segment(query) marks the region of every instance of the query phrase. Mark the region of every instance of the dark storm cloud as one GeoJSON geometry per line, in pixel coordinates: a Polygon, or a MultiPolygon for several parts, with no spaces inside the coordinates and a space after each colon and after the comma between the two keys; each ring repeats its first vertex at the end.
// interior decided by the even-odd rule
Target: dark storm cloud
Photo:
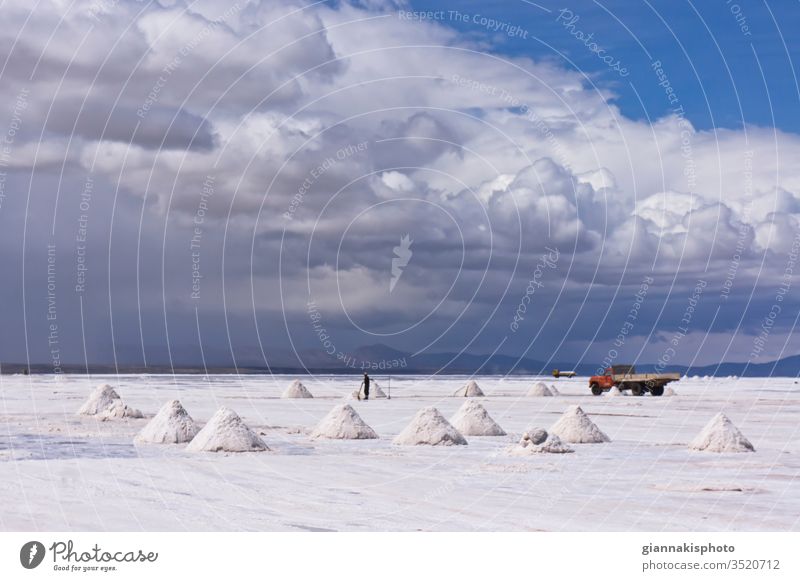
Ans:
{"type": "MultiPolygon", "coordinates": [[[[617,335],[645,276],[654,281],[626,348],[651,349],[681,320],[690,291],[701,277],[708,288],[686,344],[717,357],[724,349],[717,340],[702,345],[704,333],[739,333],[734,354],[746,357],[791,260],[800,212],[800,175],[785,163],[800,152],[798,136],[754,128],[747,131],[698,131],[672,117],[649,123],[622,117],[604,90],[592,90],[581,75],[556,65],[465,50],[456,32],[438,24],[401,22],[380,3],[321,5],[303,9],[281,2],[252,2],[231,11],[209,2],[166,6],[123,3],[93,19],[86,1],[71,10],[54,2],[30,15],[23,4],[10,6],[0,42],[10,57],[0,83],[12,96],[25,87],[27,106],[17,114],[11,101],[3,103],[0,136],[14,134],[2,158],[1,259],[13,282],[2,289],[3,350],[10,359],[24,358],[26,332],[32,359],[47,360],[47,243],[56,245],[60,334],[70,360],[168,361],[171,357],[197,364],[202,352],[215,361],[260,361],[259,337],[270,356],[290,358],[289,336],[308,349],[320,348],[308,317],[308,299],[314,299],[341,349],[352,349],[424,318],[424,324],[392,337],[398,347],[413,349],[436,339],[435,350],[492,350],[504,339],[509,352],[524,352],[537,335],[535,351],[600,357],[617,335]],[[509,325],[547,247],[559,249],[558,265],[547,270],[520,332],[509,335],[509,325]],[[89,267],[86,291],[75,293],[77,256],[85,250],[89,267]],[[406,234],[413,240],[407,262],[398,267],[396,250],[406,234]],[[84,250],[75,239],[81,227],[87,232],[84,250]],[[29,327],[19,314],[25,296],[29,327]]],[[[778,345],[792,327],[791,315],[775,320],[771,344],[778,345]]],[[[788,296],[783,314],[796,310],[797,299],[788,296]]]]}
{"type": "Polygon", "coordinates": [[[75,136],[90,140],[102,140],[115,141],[155,150],[187,149],[208,150],[213,149],[215,142],[213,126],[208,120],[184,110],[178,110],[157,106],[143,114],[137,114],[137,109],[98,98],[83,102],[75,98],[54,103],[47,119],[46,128],[49,132],[65,136],[75,136]]]}

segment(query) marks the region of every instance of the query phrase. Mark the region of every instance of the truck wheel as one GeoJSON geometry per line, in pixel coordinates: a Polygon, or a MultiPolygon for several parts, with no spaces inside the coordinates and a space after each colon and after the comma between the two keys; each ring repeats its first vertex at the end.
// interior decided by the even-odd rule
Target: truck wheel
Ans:
{"type": "Polygon", "coordinates": [[[641,396],[645,393],[641,384],[632,384],[631,389],[632,394],[635,396],[641,396]]]}
{"type": "Polygon", "coordinates": [[[591,387],[591,391],[593,395],[598,396],[602,395],[603,391],[603,390],[598,384],[594,383],[589,387],[591,387]]]}
{"type": "Polygon", "coordinates": [[[662,396],[664,392],[664,386],[662,385],[656,385],[652,387],[650,391],[653,396],[662,396]]]}

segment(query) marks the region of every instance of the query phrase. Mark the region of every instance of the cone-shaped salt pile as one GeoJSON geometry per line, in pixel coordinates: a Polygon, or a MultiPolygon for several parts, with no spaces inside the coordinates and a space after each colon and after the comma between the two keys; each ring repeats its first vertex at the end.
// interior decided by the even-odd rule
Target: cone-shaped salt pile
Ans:
{"type": "Polygon", "coordinates": [[[559,390],[558,390],[554,384],[550,384],[549,388],[553,396],[556,396],[560,394],[559,390]]]}
{"type": "Polygon", "coordinates": [[[281,398],[287,399],[294,398],[313,398],[313,396],[303,384],[297,379],[295,379],[282,394],[281,398]]]}
{"type": "Polygon", "coordinates": [[[476,381],[471,380],[462,387],[457,390],[453,395],[455,397],[482,397],[485,395],[479,387],[476,381]]]}
{"type": "Polygon", "coordinates": [[[114,401],[119,401],[120,397],[114,389],[109,384],[104,384],[98,386],[90,395],[86,401],[77,412],[80,415],[96,415],[111,406],[114,401]]]}
{"type": "Polygon", "coordinates": [[[663,395],[668,397],[675,396],[677,395],[675,391],[675,390],[670,387],[666,387],[664,391],[663,395]]]}
{"type": "Polygon", "coordinates": [[[420,410],[405,429],[394,439],[394,444],[405,445],[466,445],[467,441],[441,414],[435,407],[427,407],[420,410]]]}
{"type": "Polygon", "coordinates": [[[269,449],[260,437],[246,425],[236,413],[228,408],[221,407],[209,421],[197,434],[188,445],[186,449],[191,451],[234,452],[264,451],[269,449]]]}
{"type": "Polygon", "coordinates": [[[507,434],[491,417],[483,406],[478,402],[474,400],[467,400],[450,420],[450,422],[461,434],[469,436],[503,436],[507,434]]]}
{"type": "Polygon", "coordinates": [[[601,431],[582,410],[579,406],[571,406],[551,428],[549,433],[554,434],[564,441],[570,443],[595,443],[610,442],[608,436],[601,431]]]}
{"type": "Polygon", "coordinates": [[[116,399],[109,406],[97,414],[99,416],[104,420],[122,418],[143,418],[143,415],[141,411],[123,403],[121,399],[116,399]]]}
{"type": "MultiPolygon", "coordinates": [[[[387,397],[386,393],[377,385],[373,382],[370,387],[370,393],[369,395],[370,399],[386,399],[387,397]]],[[[349,398],[354,400],[363,399],[364,397],[363,388],[355,390],[350,394],[349,398]]]]}
{"type": "Polygon", "coordinates": [[[334,407],[319,423],[311,434],[311,438],[350,439],[376,439],[380,436],[368,425],[350,405],[346,404],[341,404],[334,407]]]}
{"type": "Polygon", "coordinates": [[[550,390],[547,385],[542,382],[538,382],[530,388],[526,394],[527,397],[550,397],[554,395],[550,390]]]}
{"type": "Polygon", "coordinates": [[[512,455],[525,455],[543,453],[570,453],[575,451],[562,442],[560,438],[554,434],[548,434],[544,429],[535,429],[524,433],[520,441],[517,445],[512,447],[508,452],[512,455]]]}
{"type": "Polygon", "coordinates": [[[617,386],[613,386],[613,387],[605,393],[609,396],[615,397],[618,396],[622,396],[622,393],[617,386]]]}
{"type": "Polygon", "coordinates": [[[178,400],[173,400],[166,403],[144,428],[140,431],[133,440],[138,443],[164,443],[168,444],[189,442],[197,434],[199,429],[191,417],[178,400]]]}
{"type": "Polygon", "coordinates": [[[721,412],[714,416],[693,441],[689,444],[689,448],[695,450],[720,453],[735,452],[755,452],[754,447],[725,415],[721,412]]]}

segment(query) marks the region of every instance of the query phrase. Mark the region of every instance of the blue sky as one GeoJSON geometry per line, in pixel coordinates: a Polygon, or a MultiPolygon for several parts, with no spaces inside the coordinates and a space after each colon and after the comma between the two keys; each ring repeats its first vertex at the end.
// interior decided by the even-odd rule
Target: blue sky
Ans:
{"type": "Polygon", "coordinates": [[[524,1],[483,2],[474,0],[451,2],[413,0],[413,10],[454,10],[519,25],[529,33],[526,38],[497,34],[492,35],[471,19],[467,22],[448,18],[448,25],[488,40],[496,51],[508,55],[555,59],[564,62],[557,53],[561,53],[599,84],[612,89],[623,112],[631,118],[657,117],[668,112],[661,88],[655,83],[650,64],[658,59],[668,68],[670,79],[680,97],[688,118],[699,128],[741,128],[743,124],[753,124],[800,133],[800,117],[797,113],[800,92],[797,79],[792,73],[800,59],[800,40],[795,32],[800,20],[798,2],[745,2],[665,0],[621,0],[560,2],[543,0],[535,6],[524,1]],[[594,35],[595,40],[629,69],[630,75],[622,80],[588,51],[556,21],[564,8],[580,17],[577,28],[594,35]]]}

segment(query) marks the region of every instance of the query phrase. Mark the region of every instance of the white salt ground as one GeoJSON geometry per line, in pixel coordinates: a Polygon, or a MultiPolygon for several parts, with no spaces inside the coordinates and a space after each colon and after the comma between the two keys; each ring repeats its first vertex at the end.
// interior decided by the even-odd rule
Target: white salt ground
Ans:
{"type": "Polygon", "coordinates": [[[171,400],[162,406],[158,412],[139,433],[135,436],[134,441],[138,443],[172,444],[190,442],[200,430],[194,421],[182,405],[179,400],[171,400]]]}
{"type": "Polygon", "coordinates": [[[111,406],[114,401],[120,400],[120,397],[114,389],[109,384],[104,384],[96,387],[96,388],[77,412],[80,415],[96,415],[111,406]]]}
{"type": "Polygon", "coordinates": [[[538,382],[530,388],[526,394],[526,397],[552,397],[553,394],[546,384],[542,382],[538,382]]]}
{"type": "Polygon", "coordinates": [[[449,421],[461,434],[468,436],[503,436],[507,434],[498,423],[492,418],[484,407],[478,402],[474,400],[467,400],[459,409],[449,421]]]}
{"type": "Polygon", "coordinates": [[[598,428],[579,406],[571,406],[551,428],[549,433],[557,435],[562,440],[569,443],[595,443],[610,442],[610,438],[598,428]]]}
{"type": "Polygon", "coordinates": [[[692,450],[721,453],[755,452],[754,447],[724,413],[720,412],[711,419],[703,429],[689,445],[692,450]]]}
{"type": "Polygon", "coordinates": [[[269,449],[262,439],[244,423],[242,419],[232,410],[223,406],[214,415],[204,427],[199,431],[186,448],[187,451],[236,452],[264,451],[269,449]]]}
{"type": "Polygon", "coordinates": [[[285,399],[304,398],[314,398],[310,391],[306,388],[300,380],[295,379],[282,394],[281,398],[285,399]]]}
{"type": "MultiPolygon", "coordinates": [[[[493,399],[479,400],[512,437],[468,438],[469,446],[394,446],[391,442],[422,406],[436,405],[448,419],[467,400],[449,397],[470,377],[424,376],[392,377],[392,399],[358,404],[344,400],[324,402],[315,391],[322,381],[299,377],[318,398],[289,402],[278,397],[296,376],[213,375],[208,379],[195,376],[68,376],[59,382],[52,376],[1,377],[0,496],[1,530],[238,531],[293,531],[318,528],[342,531],[393,530],[454,530],[597,530],[600,522],[609,530],[690,532],[707,530],[798,531],[800,504],[797,484],[800,467],[800,388],[794,377],[694,380],[685,378],[672,384],[678,398],[596,398],[588,391],[588,377],[567,379],[482,376],[479,384],[493,399]],[[282,448],[276,454],[188,453],[183,445],[132,446],[132,439],[167,400],[177,396],[201,427],[222,404],[236,409],[246,394],[266,395],[249,399],[245,421],[259,434],[262,424],[270,424],[282,448]],[[506,456],[506,452],[530,426],[550,427],[570,404],[579,404],[615,443],[603,445],[568,444],[576,453],[506,456]],[[282,431],[282,426],[310,428],[337,403],[350,403],[383,438],[375,440],[310,440],[306,431],[282,431]],[[720,410],[728,416],[756,448],[756,453],[720,454],[690,451],[686,446],[720,410]],[[96,427],[90,417],[73,415],[99,383],[110,383],[126,403],[150,413],[146,420],[119,420],[96,427]],[[531,385],[540,379],[553,382],[569,397],[522,399],[531,385]],[[593,502],[566,502],[553,492],[568,489],[572,498],[595,496],[593,502]],[[603,490],[601,496],[581,492],[603,490]],[[594,416],[595,408],[609,415],[594,416]]],[[[352,377],[334,376],[324,383],[326,392],[344,395],[357,387],[352,377]]],[[[271,436],[260,436],[274,449],[271,436]]]]}
{"type": "Polygon", "coordinates": [[[392,441],[396,444],[401,445],[466,445],[467,441],[462,434],[447,421],[435,407],[427,407],[418,411],[408,426],[392,441]]]}
{"type": "Polygon", "coordinates": [[[363,420],[353,407],[348,404],[341,404],[336,406],[323,418],[312,432],[311,437],[314,439],[320,438],[339,439],[375,439],[379,438],[378,434],[363,420]]]}
{"type": "Polygon", "coordinates": [[[485,395],[478,385],[476,381],[470,380],[463,386],[456,391],[453,395],[455,397],[482,397],[485,395]]]}

